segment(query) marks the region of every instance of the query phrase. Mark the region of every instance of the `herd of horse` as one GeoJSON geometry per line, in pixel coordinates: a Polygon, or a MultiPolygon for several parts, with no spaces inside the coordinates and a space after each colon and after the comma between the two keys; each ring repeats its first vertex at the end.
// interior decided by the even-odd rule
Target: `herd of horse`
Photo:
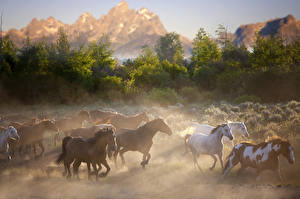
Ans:
{"type": "MultiPolygon", "coordinates": [[[[125,162],[124,154],[129,151],[136,151],[142,153],[143,157],[140,164],[144,169],[149,162],[151,157],[150,150],[153,144],[153,138],[157,132],[161,132],[171,136],[172,130],[163,119],[158,118],[150,121],[145,112],[135,115],[128,116],[115,112],[98,110],[86,111],[83,110],[71,117],[67,117],[56,120],[45,119],[41,120],[33,119],[24,123],[11,121],[7,128],[0,126],[0,164],[6,163],[10,160],[18,155],[22,157],[33,152],[35,157],[39,157],[43,156],[45,149],[43,142],[46,132],[50,132],[53,138],[55,145],[60,139],[60,135],[64,135],[62,142],[62,151],[58,156],[56,162],[64,164],[64,171],[63,175],[70,179],[72,175],[71,164],[73,167],[73,175],[79,177],[79,168],[82,163],[86,163],[88,172],[88,178],[95,174],[96,179],[107,176],[111,169],[107,161],[107,157],[113,160],[117,168],[117,157],[120,157],[124,166],[125,162]],[[103,165],[107,171],[99,173],[103,165]],[[39,146],[41,153],[37,154],[37,146],[39,146]],[[83,127],[84,122],[90,124],[86,127],[83,127]]],[[[248,167],[255,168],[257,175],[257,179],[259,179],[260,173],[265,170],[271,170],[275,172],[277,177],[281,180],[279,161],[279,155],[283,155],[292,165],[295,161],[294,150],[288,141],[281,139],[274,139],[257,144],[246,142],[237,143],[233,148],[226,160],[225,166],[223,166],[223,136],[233,141],[235,136],[239,134],[246,138],[249,136],[246,126],[243,122],[230,122],[216,126],[212,126],[193,122],[191,125],[195,127],[193,134],[188,134],[184,136],[185,154],[191,152],[193,158],[194,166],[198,168],[202,174],[204,174],[197,160],[200,155],[210,155],[214,161],[210,169],[214,169],[217,161],[218,156],[222,170],[222,177],[226,176],[234,166],[240,163],[241,167],[238,173],[244,170],[248,167]]]]}

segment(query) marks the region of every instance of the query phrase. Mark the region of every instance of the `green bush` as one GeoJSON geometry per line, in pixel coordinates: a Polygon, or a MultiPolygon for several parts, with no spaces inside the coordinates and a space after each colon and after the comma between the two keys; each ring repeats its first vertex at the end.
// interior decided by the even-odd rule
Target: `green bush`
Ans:
{"type": "Polygon", "coordinates": [[[201,97],[201,96],[197,88],[195,87],[184,87],[180,89],[179,93],[182,98],[183,98],[186,103],[197,102],[199,102],[201,97]]]}
{"type": "Polygon", "coordinates": [[[168,105],[172,105],[178,102],[179,100],[178,94],[173,89],[167,88],[162,89],[158,88],[154,88],[149,92],[148,97],[148,101],[149,99],[151,103],[152,102],[157,103],[164,106],[168,105]]]}
{"type": "Polygon", "coordinates": [[[252,95],[242,95],[240,96],[236,98],[235,97],[234,103],[239,104],[245,102],[259,102],[261,101],[259,97],[252,95]]]}

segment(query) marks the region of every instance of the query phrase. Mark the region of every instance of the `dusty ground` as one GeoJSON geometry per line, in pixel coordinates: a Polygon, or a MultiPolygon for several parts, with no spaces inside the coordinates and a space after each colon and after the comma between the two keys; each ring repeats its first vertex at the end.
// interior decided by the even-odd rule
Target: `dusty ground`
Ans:
{"type": "MultiPolygon", "coordinates": [[[[63,171],[63,166],[54,164],[55,159],[60,151],[60,147],[56,148],[48,144],[45,156],[36,160],[29,157],[25,160],[17,159],[11,162],[11,165],[5,169],[1,169],[0,176],[0,198],[16,199],[17,198],[32,198],[36,199],[41,198],[76,198],[80,199],[85,198],[110,198],[114,199],[119,198],[123,199],[146,198],[169,198],[173,199],[216,198],[236,198],[240,199],[253,198],[268,198],[272,199],[281,198],[300,198],[300,160],[300,141],[295,139],[291,141],[295,149],[296,161],[296,165],[289,165],[283,157],[280,157],[281,161],[282,173],[284,177],[284,182],[280,183],[276,180],[272,172],[267,172],[263,173],[261,182],[256,182],[252,170],[248,170],[240,176],[235,175],[238,167],[231,172],[227,179],[223,180],[220,177],[221,169],[218,161],[214,172],[208,169],[213,161],[209,156],[201,156],[198,161],[205,172],[205,176],[202,176],[200,172],[194,168],[190,154],[183,156],[184,149],[182,135],[190,129],[184,131],[188,126],[187,120],[191,120],[190,116],[180,114],[172,110],[171,112],[152,111],[150,117],[154,117],[158,115],[163,118],[167,118],[168,123],[174,131],[174,134],[170,137],[159,132],[154,140],[154,144],[151,151],[152,158],[148,166],[144,171],[139,164],[143,155],[135,152],[129,152],[124,155],[127,162],[126,167],[117,169],[111,161],[112,172],[106,178],[102,178],[98,181],[92,180],[88,181],[85,165],[81,166],[80,174],[81,180],[72,179],[68,181],[61,174],[63,171]]],[[[228,154],[232,146],[230,143],[226,143],[224,154],[228,154]]],[[[136,110],[129,109],[134,113],[136,110]]]]}

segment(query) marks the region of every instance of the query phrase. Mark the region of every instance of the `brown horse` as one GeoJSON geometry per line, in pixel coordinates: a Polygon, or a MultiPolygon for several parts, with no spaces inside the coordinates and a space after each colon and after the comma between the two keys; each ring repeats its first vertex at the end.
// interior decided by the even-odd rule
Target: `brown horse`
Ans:
{"type": "Polygon", "coordinates": [[[65,118],[55,121],[55,123],[59,130],[65,132],[69,130],[82,127],[82,122],[86,120],[89,121],[90,121],[90,116],[89,112],[82,110],[76,115],[70,118],[65,118]]]}
{"type": "Polygon", "coordinates": [[[136,129],[143,121],[145,122],[149,122],[149,119],[146,113],[145,112],[132,116],[128,116],[120,114],[112,116],[103,120],[103,123],[109,123],[116,127],[117,130],[122,128],[129,129],[136,129]]]}
{"type": "MultiPolygon", "coordinates": [[[[80,166],[81,162],[85,162],[89,164],[92,164],[94,171],[97,180],[98,176],[98,170],[96,165],[103,165],[107,168],[106,172],[99,175],[102,177],[106,176],[109,172],[110,168],[106,160],[107,147],[111,149],[116,148],[116,144],[115,135],[113,129],[102,129],[96,133],[94,137],[88,139],[80,138],[81,137],[74,138],[70,136],[65,137],[62,142],[62,152],[59,156],[56,162],[59,164],[60,162],[64,161],[65,171],[63,175],[67,174],[67,178],[71,178],[70,164],[75,160],[73,167],[75,173],[78,177],[78,167],[80,166]]],[[[90,176],[90,170],[89,173],[90,176]]]]}
{"type": "Polygon", "coordinates": [[[279,155],[282,154],[292,165],[295,161],[294,152],[292,145],[288,141],[284,141],[280,139],[274,139],[267,142],[263,142],[257,145],[249,143],[244,142],[239,144],[234,147],[232,151],[228,157],[228,160],[223,171],[223,177],[225,177],[234,166],[239,163],[241,164],[241,168],[238,172],[239,174],[243,171],[248,167],[256,169],[257,176],[257,180],[259,180],[259,176],[262,171],[267,170],[271,170],[275,172],[278,179],[282,180],[280,172],[279,161],[279,155]]]}
{"type": "Polygon", "coordinates": [[[21,152],[24,146],[31,146],[33,147],[35,156],[36,156],[36,149],[35,145],[38,144],[42,151],[39,156],[43,155],[44,151],[45,150],[42,142],[44,138],[44,132],[49,131],[57,133],[58,131],[57,127],[56,126],[53,121],[49,120],[46,120],[42,121],[37,124],[29,126],[22,126],[18,128],[18,132],[20,136],[20,140],[13,147],[14,151],[17,147],[19,149],[19,153],[21,156],[21,152]]]}
{"type": "Polygon", "coordinates": [[[95,125],[90,127],[84,128],[79,128],[70,130],[65,133],[66,135],[74,137],[79,137],[88,138],[93,137],[96,132],[102,129],[106,128],[110,128],[116,131],[114,126],[110,124],[103,124],[101,125],[95,125]]]}
{"type": "Polygon", "coordinates": [[[123,131],[122,133],[117,134],[117,150],[115,154],[114,153],[115,163],[116,164],[118,152],[119,153],[122,160],[123,165],[125,164],[125,160],[124,159],[123,154],[128,151],[137,151],[143,154],[143,159],[141,163],[142,167],[145,168],[145,165],[148,164],[149,160],[150,160],[151,156],[149,152],[153,143],[152,139],[158,131],[160,131],[169,135],[173,134],[169,126],[161,119],[155,119],[138,128],[139,129],[123,131]]]}
{"type": "Polygon", "coordinates": [[[90,116],[91,116],[91,120],[96,123],[102,123],[105,118],[108,118],[118,114],[117,112],[107,111],[95,110],[93,110],[89,112],[90,116]]]}

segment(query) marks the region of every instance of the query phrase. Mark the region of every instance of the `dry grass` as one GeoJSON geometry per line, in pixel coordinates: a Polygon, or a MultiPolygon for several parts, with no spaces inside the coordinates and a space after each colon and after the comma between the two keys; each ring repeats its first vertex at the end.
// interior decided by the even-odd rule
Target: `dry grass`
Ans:
{"type": "MultiPolygon", "coordinates": [[[[111,162],[112,170],[108,177],[101,179],[97,182],[87,180],[85,165],[81,167],[80,174],[81,178],[80,182],[74,179],[68,181],[61,176],[64,167],[53,164],[60,148],[52,146],[49,140],[45,140],[47,151],[45,156],[37,160],[27,157],[28,160],[14,160],[9,167],[3,170],[0,175],[0,198],[131,198],[185,198],[240,198],[300,198],[300,160],[300,140],[299,136],[300,116],[296,109],[300,107],[299,102],[292,102],[285,104],[266,105],[249,103],[244,103],[238,106],[233,106],[229,104],[220,104],[205,106],[194,104],[186,107],[174,106],[166,108],[138,106],[119,104],[108,105],[101,103],[79,107],[61,106],[52,107],[46,106],[18,107],[2,109],[0,115],[5,115],[16,111],[30,117],[42,114],[52,118],[58,118],[75,113],[82,108],[88,110],[100,107],[107,110],[115,110],[122,113],[132,114],[146,110],[150,118],[161,117],[170,125],[174,133],[171,137],[160,133],[154,138],[154,144],[151,152],[152,158],[147,169],[143,170],[139,165],[142,155],[134,152],[129,152],[124,155],[128,166],[117,170],[111,162]],[[183,156],[184,148],[182,136],[191,132],[190,121],[196,121],[214,125],[228,121],[245,121],[249,132],[251,141],[257,143],[272,135],[278,135],[289,139],[295,148],[296,165],[289,165],[285,159],[281,157],[281,164],[284,181],[280,186],[271,172],[265,172],[262,177],[262,182],[256,183],[252,169],[248,170],[240,176],[236,176],[236,167],[226,180],[220,178],[221,169],[219,163],[213,172],[208,169],[213,161],[209,156],[201,156],[198,161],[205,172],[205,177],[194,168],[190,154],[183,156]]],[[[232,147],[231,143],[226,143],[224,151],[226,157],[232,147]]],[[[237,142],[243,138],[237,138],[237,142]]]]}

